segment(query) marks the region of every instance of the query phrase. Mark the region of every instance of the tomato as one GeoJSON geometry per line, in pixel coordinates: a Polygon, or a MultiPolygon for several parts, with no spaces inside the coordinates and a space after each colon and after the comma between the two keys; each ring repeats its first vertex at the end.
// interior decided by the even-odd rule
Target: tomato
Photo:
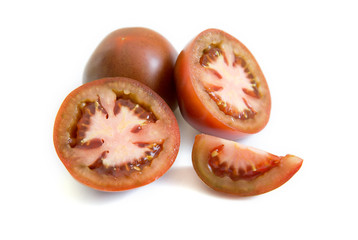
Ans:
{"type": "Polygon", "coordinates": [[[185,120],[195,128],[201,132],[230,139],[236,139],[251,134],[257,133],[265,127],[269,119],[271,107],[271,99],[269,89],[264,76],[256,60],[246,47],[236,39],[230,35],[220,30],[214,29],[209,29],[201,33],[188,44],[180,53],[175,66],[175,77],[178,100],[180,110],[185,120]]]}
{"type": "Polygon", "coordinates": [[[71,175],[80,182],[95,189],[106,191],[121,191],[145,185],[155,180],[161,176],[171,167],[178,153],[180,141],[179,129],[175,116],[167,104],[153,90],[137,81],[128,78],[118,77],[100,79],[83,85],[71,92],[62,103],[55,120],[53,136],[54,146],[59,157],[71,175]]]}
{"type": "Polygon", "coordinates": [[[236,142],[204,134],[196,135],[192,153],[192,160],[194,168],[199,177],[210,187],[217,191],[243,196],[257,195],[268,192],[279,187],[289,180],[300,168],[303,161],[301,158],[291,155],[287,155],[282,157],[271,154],[264,151],[240,144],[236,142]]]}
{"type": "Polygon", "coordinates": [[[174,69],[174,65],[177,57],[177,52],[170,42],[157,32],[146,28],[135,27],[133,28],[124,28],[114,31],[104,38],[94,51],[85,68],[83,76],[83,84],[100,78],[109,77],[128,77],[139,81],[147,85],[160,95],[168,104],[173,111],[177,106],[177,101],[175,91],[175,86],[173,73],[174,69]]]}

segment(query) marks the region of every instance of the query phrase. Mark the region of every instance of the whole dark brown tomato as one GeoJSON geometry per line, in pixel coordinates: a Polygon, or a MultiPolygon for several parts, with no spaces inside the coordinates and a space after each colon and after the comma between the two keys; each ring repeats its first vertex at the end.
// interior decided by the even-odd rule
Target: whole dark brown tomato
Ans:
{"type": "Polygon", "coordinates": [[[114,31],[104,38],[95,50],[88,62],[85,68],[83,78],[83,83],[106,77],[128,77],[139,81],[148,86],[160,95],[165,100],[173,111],[177,106],[176,93],[173,73],[177,52],[167,39],[155,31],[146,28],[136,27],[131,28],[124,28],[114,31]]]}

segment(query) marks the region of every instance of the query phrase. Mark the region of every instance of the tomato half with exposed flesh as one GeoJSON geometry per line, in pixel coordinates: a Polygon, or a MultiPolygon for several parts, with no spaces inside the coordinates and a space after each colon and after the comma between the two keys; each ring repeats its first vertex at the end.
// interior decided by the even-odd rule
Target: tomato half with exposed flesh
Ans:
{"type": "Polygon", "coordinates": [[[180,141],[179,129],[175,116],[167,104],[150,88],[132,79],[118,77],[97,80],[83,85],[73,91],[66,97],[59,110],[55,121],[53,137],[55,148],[59,157],[72,176],[80,182],[95,189],[106,191],[118,191],[130,189],[148,184],[163,175],[172,165],[178,153],[180,141]]]}
{"type": "Polygon", "coordinates": [[[192,160],[194,168],[199,177],[210,187],[217,191],[243,196],[249,196],[256,195],[268,192],[279,187],[289,180],[300,168],[303,161],[301,158],[291,155],[287,155],[282,157],[271,154],[267,152],[232,141],[204,134],[196,135],[192,153],[192,160]]]}
{"type": "Polygon", "coordinates": [[[175,68],[175,76],[179,107],[184,119],[201,132],[229,139],[237,139],[246,135],[256,133],[262,130],[266,125],[269,119],[271,107],[271,99],[269,89],[265,78],[256,60],[246,47],[236,39],[230,35],[220,30],[214,29],[209,29],[201,33],[186,46],[180,54],[177,60],[175,68]]]}

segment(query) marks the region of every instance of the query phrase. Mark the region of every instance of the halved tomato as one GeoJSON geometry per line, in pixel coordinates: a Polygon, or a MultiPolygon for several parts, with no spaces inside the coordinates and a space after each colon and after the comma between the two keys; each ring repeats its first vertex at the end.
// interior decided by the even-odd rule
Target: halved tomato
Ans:
{"type": "Polygon", "coordinates": [[[279,187],[290,179],[300,168],[303,161],[301,158],[291,155],[287,155],[283,157],[277,156],[258,149],[243,145],[239,143],[232,141],[204,134],[196,135],[192,153],[192,159],[194,168],[200,178],[210,187],[218,191],[244,196],[256,195],[268,192],[279,187]]]}
{"type": "Polygon", "coordinates": [[[106,191],[121,191],[145,185],[155,180],[161,176],[171,167],[178,153],[180,141],[179,128],[174,114],[162,98],[147,86],[129,78],[118,77],[97,80],[83,85],[73,91],[66,97],[59,110],[55,121],[53,137],[55,148],[59,157],[72,176],[80,182],[95,189],[106,191]]]}
{"type": "Polygon", "coordinates": [[[253,56],[247,48],[240,42],[232,36],[218,29],[209,29],[201,33],[186,46],[180,54],[177,60],[175,68],[175,76],[179,107],[184,118],[190,124],[201,132],[229,139],[237,139],[246,135],[256,133],[263,129],[266,125],[269,119],[271,107],[271,99],[269,89],[265,78],[258,64],[253,56]]]}

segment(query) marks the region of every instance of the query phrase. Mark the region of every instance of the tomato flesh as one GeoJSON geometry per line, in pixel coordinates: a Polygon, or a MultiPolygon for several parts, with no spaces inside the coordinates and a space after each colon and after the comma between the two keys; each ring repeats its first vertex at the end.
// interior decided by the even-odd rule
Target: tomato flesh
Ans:
{"type": "Polygon", "coordinates": [[[119,191],[141,186],[153,181],[166,172],[175,160],[179,146],[179,129],[173,113],[160,97],[147,87],[133,80],[125,78],[107,78],[88,83],[73,91],[65,100],[60,109],[55,122],[54,135],[54,142],[58,155],[69,171],[77,180],[96,189],[108,191],[119,191]]]}
{"type": "Polygon", "coordinates": [[[230,35],[220,30],[214,29],[208,29],[200,34],[185,47],[178,57],[175,68],[175,76],[179,107],[184,118],[194,127],[200,131],[209,134],[229,139],[237,139],[241,137],[261,131],[266,125],[269,119],[271,107],[271,99],[269,89],[265,78],[258,64],[253,56],[243,44],[230,35]]]}
{"type": "Polygon", "coordinates": [[[204,134],[201,134],[196,136],[192,154],[192,159],[194,168],[200,178],[210,187],[218,191],[244,196],[262,194],[277,188],[289,180],[301,167],[303,160],[293,155],[287,155],[283,157],[277,156],[267,152],[228,140],[204,134]]]}
{"type": "Polygon", "coordinates": [[[276,166],[280,162],[280,158],[274,155],[270,154],[265,154],[259,155],[250,149],[241,147],[240,148],[236,145],[234,145],[234,149],[230,149],[230,145],[225,147],[226,146],[222,144],[211,151],[209,157],[208,164],[213,173],[217,176],[221,177],[228,176],[231,180],[236,181],[242,179],[248,180],[253,179],[263,174],[267,171],[276,166]],[[231,161],[232,159],[236,159],[236,161],[231,161]]]}
{"type": "Polygon", "coordinates": [[[254,75],[250,71],[244,59],[234,53],[232,49],[224,49],[223,45],[213,46],[210,45],[204,52],[200,60],[201,65],[205,68],[205,76],[200,79],[205,90],[213,101],[214,101],[222,112],[236,119],[247,120],[245,119],[254,118],[257,113],[255,110],[257,103],[255,102],[261,98],[258,88],[258,84],[255,80],[254,75]]]}
{"type": "Polygon", "coordinates": [[[88,103],[82,109],[83,114],[77,125],[77,135],[75,141],[70,141],[78,143],[73,146],[80,149],[88,149],[99,148],[105,145],[97,159],[89,166],[90,169],[104,174],[119,176],[123,174],[128,175],[134,170],[139,172],[145,166],[149,165],[152,160],[156,158],[162,149],[162,145],[163,140],[159,139],[154,142],[145,142],[141,139],[136,139],[138,133],[142,130],[144,125],[151,127],[150,124],[154,124],[157,120],[152,112],[148,112],[139,105],[134,103],[128,99],[119,98],[115,103],[113,110],[113,114],[108,114],[99,101],[88,103]],[[118,144],[113,145],[114,141],[118,144]]]}

